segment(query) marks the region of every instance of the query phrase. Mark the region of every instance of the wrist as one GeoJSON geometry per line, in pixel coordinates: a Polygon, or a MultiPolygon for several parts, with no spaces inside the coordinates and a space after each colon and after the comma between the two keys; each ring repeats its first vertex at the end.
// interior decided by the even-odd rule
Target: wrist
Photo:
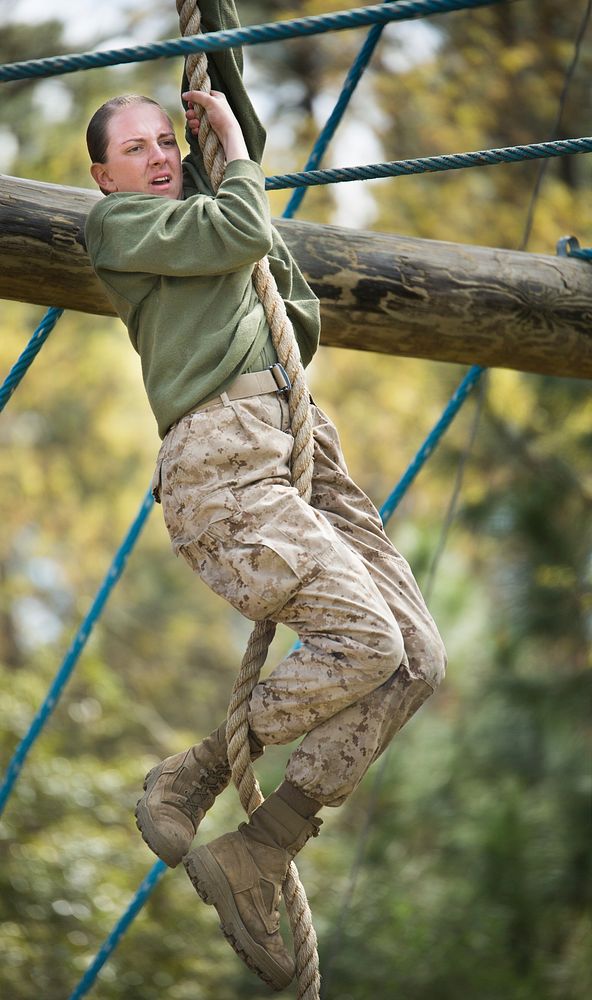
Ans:
{"type": "Polygon", "coordinates": [[[227,162],[237,159],[250,159],[249,153],[245,142],[241,134],[240,138],[236,136],[230,136],[227,140],[222,142],[227,162]]]}

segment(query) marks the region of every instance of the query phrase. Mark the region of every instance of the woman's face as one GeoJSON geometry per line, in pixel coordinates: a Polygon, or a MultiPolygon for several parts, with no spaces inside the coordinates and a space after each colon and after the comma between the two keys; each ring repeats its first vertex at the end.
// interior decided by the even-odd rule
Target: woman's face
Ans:
{"type": "Polygon", "coordinates": [[[174,199],[182,198],[182,172],[180,152],[171,123],[164,111],[155,105],[147,103],[139,103],[124,107],[114,113],[108,123],[108,143],[105,163],[92,164],[91,174],[98,185],[107,192],[135,192],[158,195],[174,199]]]}

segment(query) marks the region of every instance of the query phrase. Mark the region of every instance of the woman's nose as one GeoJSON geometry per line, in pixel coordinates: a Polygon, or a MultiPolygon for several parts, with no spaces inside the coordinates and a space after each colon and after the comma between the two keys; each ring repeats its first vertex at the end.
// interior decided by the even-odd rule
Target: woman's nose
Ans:
{"type": "Polygon", "coordinates": [[[151,147],[149,151],[149,157],[151,163],[158,163],[164,161],[164,153],[162,149],[158,143],[154,143],[151,147]]]}

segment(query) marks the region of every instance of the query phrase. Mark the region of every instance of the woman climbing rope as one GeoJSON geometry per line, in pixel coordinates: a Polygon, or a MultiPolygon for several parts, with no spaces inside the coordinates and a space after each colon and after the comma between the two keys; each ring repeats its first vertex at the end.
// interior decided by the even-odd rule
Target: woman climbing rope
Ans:
{"type": "MultiPolygon", "coordinates": [[[[144,382],[162,439],[153,484],[175,550],[207,584],[253,622],[284,623],[296,632],[301,643],[252,692],[247,701],[248,751],[255,760],[267,745],[302,741],[289,758],[284,781],[237,830],[193,850],[192,843],[201,819],[231,778],[226,721],[200,743],[163,761],[148,774],[136,814],[139,828],[151,849],[173,868],[182,860],[199,895],[217,908],[224,933],[246,964],[271,986],[280,990],[292,981],[295,965],[280,936],[278,903],[290,861],[321,825],[320,808],[342,805],[397,732],[439,684],[446,664],[442,643],[407,564],[385,535],[376,509],[348,475],[334,424],[306,397],[305,410],[312,423],[310,503],[291,484],[294,438],[290,423],[290,379],[279,361],[268,314],[252,285],[253,270],[266,255],[305,366],[316,351],[320,327],[318,302],[270,220],[261,162],[265,134],[243,87],[241,51],[229,50],[210,56],[211,94],[191,89],[184,79],[189,154],[183,161],[168,114],[150,99],[133,95],[112,99],[95,112],[87,132],[92,176],[106,196],[90,212],[86,232],[89,256],[141,359],[144,382]],[[209,165],[197,139],[206,117],[223,152],[220,186],[212,186],[209,165]]],[[[202,24],[210,31],[238,24],[233,0],[201,0],[202,24]]]]}

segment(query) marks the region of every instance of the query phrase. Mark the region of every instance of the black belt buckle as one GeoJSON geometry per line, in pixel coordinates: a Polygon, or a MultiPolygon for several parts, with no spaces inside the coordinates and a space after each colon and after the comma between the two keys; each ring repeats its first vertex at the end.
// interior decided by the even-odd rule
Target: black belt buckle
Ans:
{"type": "Polygon", "coordinates": [[[276,383],[278,393],[287,393],[291,390],[292,386],[289,376],[283,366],[278,361],[274,365],[270,366],[268,370],[271,372],[276,383]]]}

